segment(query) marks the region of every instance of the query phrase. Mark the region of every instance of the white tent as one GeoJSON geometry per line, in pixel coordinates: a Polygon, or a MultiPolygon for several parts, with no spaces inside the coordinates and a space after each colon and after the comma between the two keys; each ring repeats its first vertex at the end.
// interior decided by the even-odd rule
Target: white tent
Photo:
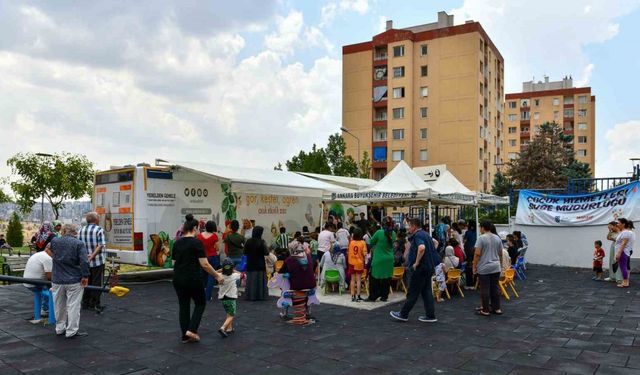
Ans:
{"type": "Polygon", "coordinates": [[[358,190],[364,189],[373,185],[378,182],[372,179],[339,176],[302,172],[295,172],[301,175],[329,183],[334,185],[338,185],[349,189],[358,190]]]}
{"type": "Polygon", "coordinates": [[[417,174],[423,178],[433,191],[437,192],[440,200],[448,201],[453,204],[472,205],[478,204],[489,205],[494,205],[498,204],[505,205],[509,205],[509,197],[501,197],[490,194],[475,192],[469,189],[457,179],[453,173],[446,169],[445,165],[440,166],[422,167],[417,167],[413,169],[417,174]],[[434,168],[438,168],[438,172],[434,174],[434,168]]]}

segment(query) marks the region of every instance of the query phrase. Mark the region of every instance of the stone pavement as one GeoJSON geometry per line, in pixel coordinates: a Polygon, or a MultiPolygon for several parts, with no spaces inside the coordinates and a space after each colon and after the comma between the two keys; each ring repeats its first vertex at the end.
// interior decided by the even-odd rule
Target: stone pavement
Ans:
{"type": "Polygon", "coordinates": [[[18,285],[0,288],[0,374],[133,374],[137,375],[164,374],[488,374],[640,374],[640,307],[637,289],[622,290],[609,283],[591,281],[591,272],[584,270],[531,266],[526,279],[516,285],[522,298],[504,303],[505,316],[480,317],[473,314],[473,307],[478,304],[478,293],[469,291],[465,300],[458,297],[436,305],[439,322],[435,324],[420,323],[416,320],[422,305],[417,305],[409,323],[392,322],[388,315],[389,307],[398,308],[398,304],[368,311],[325,304],[314,309],[318,323],[305,327],[290,326],[278,319],[274,301],[251,303],[240,301],[236,335],[224,340],[215,333],[225,315],[221,306],[216,302],[207,307],[200,333],[203,341],[198,344],[180,344],[177,317],[177,302],[170,282],[131,286],[132,292],[122,300],[109,296],[103,301],[109,306],[104,314],[83,313],[81,326],[90,336],[71,340],[56,337],[52,328],[29,324],[32,299],[29,292],[18,285]]]}

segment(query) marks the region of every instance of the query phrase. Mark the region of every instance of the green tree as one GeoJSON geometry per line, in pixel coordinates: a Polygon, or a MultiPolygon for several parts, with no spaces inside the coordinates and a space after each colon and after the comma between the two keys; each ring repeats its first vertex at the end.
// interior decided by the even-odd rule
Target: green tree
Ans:
{"type": "Polygon", "coordinates": [[[23,232],[22,231],[23,227],[18,214],[14,211],[7,228],[6,239],[8,244],[13,247],[19,247],[23,246],[24,242],[23,232]]]}
{"type": "Polygon", "coordinates": [[[563,187],[567,184],[566,168],[571,164],[574,154],[572,143],[573,137],[564,135],[563,129],[556,123],[547,123],[541,124],[539,134],[534,137],[528,147],[523,147],[518,158],[510,161],[508,165],[507,177],[516,188],[544,189],[563,187]]]}
{"type": "Polygon", "coordinates": [[[589,165],[586,163],[580,162],[572,158],[568,165],[563,169],[563,174],[566,179],[576,179],[591,178],[592,174],[589,165]]]}
{"type": "Polygon", "coordinates": [[[15,195],[16,202],[23,213],[30,212],[35,203],[43,197],[51,204],[56,220],[59,215],[59,211],[64,205],[65,201],[79,199],[92,193],[94,172],[92,163],[83,155],[64,153],[47,156],[41,156],[31,153],[18,153],[7,161],[7,165],[11,167],[13,176],[16,178],[10,185],[15,195]]]}
{"type": "Polygon", "coordinates": [[[372,167],[371,160],[369,154],[367,150],[366,149],[363,153],[362,158],[360,162],[359,169],[359,177],[362,178],[370,178],[371,171],[372,167]]]}
{"type": "Polygon", "coordinates": [[[491,193],[498,196],[506,196],[510,194],[511,188],[511,184],[507,178],[501,172],[497,172],[494,176],[494,179],[492,188],[491,193]]]}
{"type": "Polygon", "coordinates": [[[293,157],[285,163],[287,170],[297,172],[305,172],[323,174],[331,174],[331,169],[327,162],[324,149],[318,147],[314,144],[310,152],[300,151],[299,154],[293,157]]]}

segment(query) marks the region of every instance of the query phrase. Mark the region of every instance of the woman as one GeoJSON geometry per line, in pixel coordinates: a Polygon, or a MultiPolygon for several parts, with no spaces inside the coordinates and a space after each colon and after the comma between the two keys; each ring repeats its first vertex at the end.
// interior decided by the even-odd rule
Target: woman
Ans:
{"type": "Polygon", "coordinates": [[[394,244],[394,267],[403,267],[405,260],[405,252],[407,247],[406,230],[401,228],[397,235],[397,238],[394,244]]]}
{"type": "Polygon", "coordinates": [[[380,298],[383,302],[387,301],[390,289],[391,278],[393,274],[394,260],[394,242],[396,241],[395,226],[392,218],[388,216],[382,220],[382,228],[376,231],[370,240],[370,247],[373,248],[371,267],[369,278],[370,285],[369,292],[368,301],[373,302],[380,298]]]}
{"type": "Polygon", "coordinates": [[[447,246],[445,249],[445,255],[443,259],[443,262],[445,265],[446,270],[458,268],[459,264],[459,259],[455,255],[454,248],[451,246],[447,246]]]}
{"type": "Polygon", "coordinates": [[[268,247],[262,237],[264,230],[263,226],[256,226],[252,228],[252,237],[245,243],[244,250],[244,254],[247,258],[246,279],[246,289],[245,294],[246,300],[253,301],[259,301],[264,300],[268,297],[265,257],[269,255],[268,247]]]}
{"type": "Polygon", "coordinates": [[[611,241],[610,249],[609,254],[609,276],[604,281],[613,281],[618,283],[623,281],[621,270],[618,268],[614,273],[613,269],[613,265],[615,262],[616,250],[615,252],[616,239],[619,234],[618,226],[616,221],[613,221],[608,224],[608,231],[607,239],[611,241]]]}
{"type": "Polygon", "coordinates": [[[241,262],[244,249],[245,240],[244,236],[238,233],[240,226],[238,220],[233,220],[230,224],[230,231],[224,239],[224,243],[227,245],[226,254],[234,263],[236,268],[241,262]]]}
{"type": "Polygon", "coordinates": [[[327,270],[337,270],[340,276],[340,280],[339,287],[346,289],[346,280],[345,276],[346,262],[345,256],[339,250],[339,246],[333,246],[330,251],[325,253],[321,259],[319,264],[320,272],[320,288],[324,288],[325,284],[325,274],[327,270]]]}
{"type": "Polygon", "coordinates": [[[172,252],[174,273],[173,278],[173,285],[177,295],[179,304],[179,318],[183,343],[199,341],[198,329],[206,306],[205,291],[202,285],[202,270],[215,277],[218,275],[208,262],[203,244],[196,237],[198,229],[198,221],[194,219],[193,215],[188,214],[182,230],[182,237],[174,243],[172,252]],[[194,300],[195,307],[191,315],[191,300],[194,300]]]}
{"type": "Polygon", "coordinates": [[[45,221],[41,226],[36,236],[36,240],[35,244],[36,248],[36,251],[43,251],[49,244],[54,237],[55,239],[55,235],[53,232],[53,228],[50,222],[45,221]]]}
{"type": "Polygon", "coordinates": [[[634,225],[632,221],[624,218],[618,218],[618,228],[620,232],[616,239],[616,260],[619,264],[619,268],[622,274],[623,279],[621,284],[617,285],[618,287],[625,288],[629,287],[630,256],[631,256],[635,240],[635,235],[633,231],[634,225]]]}
{"type": "Polygon", "coordinates": [[[453,222],[451,225],[452,230],[451,231],[451,237],[449,238],[453,238],[460,244],[464,243],[463,242],[462,231],[458,222],[453,222]]]}
{"type": "Polygon", "coordinates": [[[61,237],[62,235],[61,231],[62,229],[62,222],[58,220],[54,220],[52,223],[53,229],[52,231],[55,237],[61,237]]]}
{"type": "MultiPolygon", "coordinates": [[[[219,238],[217,234],[217,224],[213,221],[207,221],[205,224],[205,231],[197,235],[197,239],[201,241],[205,250],[205,254],[210,265],[217,271],[220,267],[220,259],[217,248],[218,248],[219,238]]],[[[215,284],[215,278],[203,271],[203,275],[205,287],[205,297],[206,301],[212,301],[212,291],[215,284]]]]}

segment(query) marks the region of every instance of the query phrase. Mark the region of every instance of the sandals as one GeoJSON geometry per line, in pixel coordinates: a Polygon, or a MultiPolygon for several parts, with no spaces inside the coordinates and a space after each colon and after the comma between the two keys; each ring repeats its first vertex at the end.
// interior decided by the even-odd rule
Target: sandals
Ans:
{"type": "Polygon", "coordinates": [[[485,311],[481,309],[477,310],[476,310],[475,314],[478,315],[487,317],[490,316],[490,313],[485,311]]]}

